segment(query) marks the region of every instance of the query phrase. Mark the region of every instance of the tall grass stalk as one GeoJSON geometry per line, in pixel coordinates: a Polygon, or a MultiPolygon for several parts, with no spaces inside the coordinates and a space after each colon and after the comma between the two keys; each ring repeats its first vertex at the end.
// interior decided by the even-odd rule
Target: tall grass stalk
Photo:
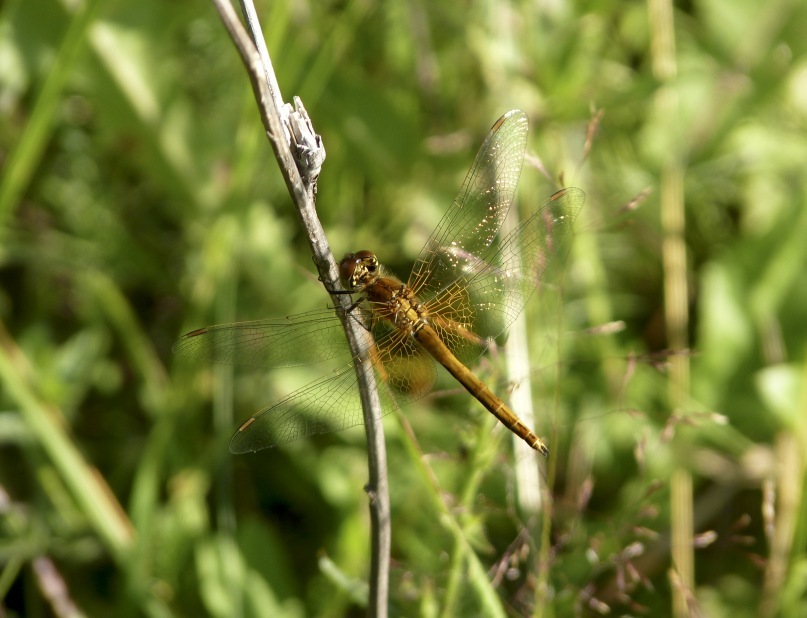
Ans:
{"type": "MultiPolygon", "coordinates": [[[[662,250],[663,262],[665,320],[667,339],[672,350],[685,350],[688,346],[688,297],[686,249],[684,234],[686,224],[683,193],[684,171],[680,159],[682,146],[672,133],[668,139],[670,147],[669,159],[661,168],[661,220],[664,237],[662,250]]],[[[672,567],[675,571],[673,591],[673,614],[681,618],[692,615],[691,596],[695,583],[693,545],[692,480],[689,470],[679,466],[670,477],[672,567]]],[[[669,120],[670,131],[675,131],[679,121],[679,107],[676,86],[677,69],[673,4],[668,0],[649,0],[649,10],[653,71],[661,86],[656,96],[657,113],[669,120]]],[[[671,362],[668,386],[669,405],[672,412],[678,414],[689,398],[689,358],[685,355],[675,355],[671,362]]],[[[680,452],[680,461],[686,461],[685,454],[680,452]]],[[[680,449],[687,448],[679,440],[680,449]]]]}

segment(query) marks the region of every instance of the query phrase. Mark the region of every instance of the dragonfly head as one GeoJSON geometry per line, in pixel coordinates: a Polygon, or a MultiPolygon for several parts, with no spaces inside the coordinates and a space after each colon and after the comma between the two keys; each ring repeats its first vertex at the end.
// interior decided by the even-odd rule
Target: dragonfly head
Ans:
{"type": "Polygon", "coordinates": [[[378,277],[379,269],[379,265],[377,257],[372,252],[365,250],[347,254],[340,262],[340,276],[345,286],[351,291],[360,291],[378,277]]]}

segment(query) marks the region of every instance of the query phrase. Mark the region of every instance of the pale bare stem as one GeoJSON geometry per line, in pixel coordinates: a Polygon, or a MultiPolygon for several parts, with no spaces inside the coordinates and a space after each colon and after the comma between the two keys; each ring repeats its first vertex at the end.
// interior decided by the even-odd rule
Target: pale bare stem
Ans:
{"type": "Polygon", "coordinates": [[[254,4],[251,0],[239,0],[242,11],[244,15],[251,38],[259,54],[262,66],[265,67],[265,74],[267,82],[274,105],[280,112],[282,117],[284,104],[276,78],[257,14],[254,4]]]}
{"type": "Polygon", "coordinates": [[[586,137],[582,156],[577,167],[577,172],[579,172],[586,160],[587,160],[592,148],[593,142],[605,111],[601,109],[599,110],[592,110],[592,115],[587,126],[586,137]]]}
{"type": "Polygon", "coordinates": [[[47,600],[54,615],[60,618],[82,618],[85,614],[73,603],[67,584],[51,559],[46,556],[39,556],[32,560],[32,569],[37,583],[43,595],[47,600]]]}
{"type": "Polygon", "coordinates": [[[539,156],[529,153],[525,154],[525,163],[531,166],[538,171],[553,185],[557,182],[555,179],[546,168],[539,156]]]}
{"type": "MultiPolygon", "coordinates": [[[[309,241],[314,259],[322,281],[328,291],[339,289],[338,269],[315,210],[314,198],[316,178],[300,159],[301,151],[292,153],[292,138],[299,128],[311,124],[300,104],[302,122],[297,129],[284,124],[280,117],[289,113],[290,107],[283,103],[268,54],[265,49],[254,9],[250,2],[244,1],[245,9],[259,47],[263,47],[266,62],[262,62],[256,43],[251,40],[228,0],[212,0],[247,69],[259,107],[261,117],[282,173],[309,241]],[[304,180],[298,165],[303,169],[304,180]]],[[[373,371],[367,358],[363,364],[357,372],[368,444],[369,481],[366,489],[370,500],[372,547],[370,583],[369,616],[385,618],[387,611],[390,539],[389,504],[385,443],[381,423],[381,407],[373,371]]],[[[369,333],[354,320],[345,319],[345,312],[338,312],[344,326],[351,351],[355,356],[368,347],[364,342],[369,333]]],[[[350,299],[345,295],[333,295],[333,301],[346,310],[350,305],[350,299]]]]}
{"type": "MultiPolygon", "coordinates": [[[[689,297],[685,238],[686,222],[684,202],[684,178],[685,166],[678,141],[679,134],[672,130],[669,136],[671,152],[661,171],[661,222],[664,234],[662,252],[664,268],[665,316],[667,340],[674,350],[689,348],[688,337],[689,325],[688,302],[689,297]]],[[[673,615],[680,618],[690,616],[690,592],[695,589],[695,572],[693,546],[692,478],[685,466],[680,463],[672,475],[670,491],[672,543],[671,550],[674,572],[681,584],[673,587],[673,615]]],[[[677,61],[673,4],[671,0],[648,0],[648,14],[651,32],[652,67],[654,76],[660,83],[655,103],[659,117],[667,118],[669,127],[679,127],[679,103],[676,89],[677,61]]],[[[674,413],[678,413],[689,397],[690,367],[688,357],[676,356],[671,359],[668,384],[669,403],[674,413]]],[[[676,445],[679,462],[687,461],[686,445],[680,439],[676,445]]]]}
{"type": "MultiPolygon", "coordinates": [[[[531,371],[527,338],[527,324],[525,312],[521,312],[510,326],[505,352],[508,381],[513,385],[510,395],[510,402],[521,418],[529,427],[536,428],[535,416],[532,402],[531,371]]],[[[513,445],[515,455],[517,498],[522,513],[529,518],[541,511],[541,482],[536,452],[514,434],[513,445]]],[[[517,227],[517,211],[512,207],[503,223],[502,232],[505,235],[517,227]]]]}
{"type": "Polygon", "coordinates": [[[649,186],[645,188],[636,195],[618,211],[619,215],[632,212],[638,209],[652,192],[653,188],[649,186]]]}

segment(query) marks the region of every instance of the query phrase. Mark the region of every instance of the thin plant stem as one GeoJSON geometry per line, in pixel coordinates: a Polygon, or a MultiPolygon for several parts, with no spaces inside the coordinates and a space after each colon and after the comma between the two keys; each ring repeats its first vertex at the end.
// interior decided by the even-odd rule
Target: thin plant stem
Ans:
{"type": "Polygon", "coordinates": [[[0,322],[0,380],[9,398],[15,401],[30,430],[61,474],[61,478],[84,513],[106,548],[115,561],[122,564],[131,551],[135,540],[134,529],[124,510],[106,481],[85,459],[70,436],[60,410],[39,397],[36,386],[32,382],[29,364],[22,352],[0,322]]]}
{"type": "MultiPolygon", "coordinates": [[[[306,233],[321,280],[329,292],[339,288],[338,268],[315,210],[313,182],[303,183],[281,120],[282,100],[270,62],[264,65],[255,43],[248,35],[230,3],[225,0],[212,0],[240,55],[249,75],[262,120],[302,226],[306,233]]],[[[391,538],[386,453],[381,419],[381,404],[369,358],[365,356],[357,372],[368,446],[369,480],[366,490],[369,496],[371,520],[371,554],[370,592],[368,612],[371,617],[387,617],[389,560],[391,538]]],[[[354,320],[346,319],[347,311],[338,312],[345,329],[350,349],[355,358],[362,358],[361,351],[368,349],[368,333],[354,320]]],[[[346,295],[334,295],[333,300],[345,310],[351,305],[346,295]]],[[[250,21],[258,22],[252,7],[244,11],[254,16],[250,21]]]]}
{"type": "Polygon", "coordinates": [[[276,109],[280,111],[282,117],[284,104],[268,50],[254,4],[251,0],[239,0],[242,11],[244,14],[247,25],[252,41],[256,48],[260,57],[262,66],[265,68],[265,75],[273,103],[276,109]]]}
{"type": "MultiPolygon", "coordinates": [[[[473,504],[485,474],[489,469],[498,450],[498,446],[501,441],[499,436],[493,433],[493,426],[499,424],[492,417],[479,425],[477,438],[475,442],[476,446],[470,454],[466,468],[468,472],[456,503],[451,506],[458,515],[455,520],[460,529],[459,533],[455,534],[450,563],[447,571],[449,575],[444,591],[441,616],[448,617],[458,615],[457,606],[460,600],[462,580],[464,575],[463,566],[466,561],[467,535],[466,528],[475,525],[474,518],[464,516],[473,512],[473,504]]],[[[439,485],[432,473],[426,480],[439,490],[439,485]]],[[[523,441],[518,441],[533,452],[523,441]]]]}
{"type": "MultiPolygon", "coordinates": [[[[452,509],[446,502],[445,495],[434,471],[430,466],[420,447],[409,422],[403,415],[397,414],[404,432],[403,442],[410,460],[424,482],[424,486],[427,490],[425,495],[430,499],[439,522],[452,536],[455,543],[451,564],[452,571],[461,568],[464,560],[467,564],[469,588],[475,593],[480,604],[480,615],[492,618],[505,617],[505,612],[498,595],[476,552],[470,544],[461,524],[457,519],[452,509]]],[[[446,618],[453,617],[454,599],[448,599],[441,610],[439,615],[446,618]]],[[[445,597],[454,596],[454,592],[447,591],[445,597]]],[[[468,496],[471,492],[467,487],[465,492],[468,496]]]]}
{"type": "MultiPolygon", "coordinates": [[[[680,157],[679,146],[672,137],[670,157],[661,170],[661,219],[664,238],[662,249],[663,258],[666,334],[670,348],[680,350],[688,348],[688,294],[686,249],[684,235],[686,223],[683,193],[684,172],[680,157]]],[[[695,582],[694,567],[692,480],[690,471],[680,466],[672,472],[670,489],[671,511],[671,548],[673,575],[673,612],[676,617],[690,616],[695,612],[693,591],[695,582]]],[[[677,75],[675,36],[672,3],[668,0],[649,0],[653,74],[662,85],[657,95],[656,104],[661,115],[668,119],[672,127],[678,127],[679,106],[674,81],[677,75]]],[[[668,385],[668,397],[671,410],[678,415],[688,398],[690,377],[688,355],[674,355],[671,360],[668,385]]],[[[680,437],[676,442],[679,449],[684,448],[680,437]]]]}
{"type": "MultiPolygon", "coordinates": [[[[505,355],[508,381],[511,385],[510,403],[525,423],[540,434],[541,430],[536,424],[532,398],[531,370],[527,335],[528,330],[526,312],[522,311],[509,327],[505,355]]],[[[538,453],[513,434],[512,439],[516,472],[516,480],[517,500],[520,511],[528,517],[538,514],[541,509],[541,481],[539,475],[538,453]]],[[[502,235],[505,235],[517,227],[518,210],[512,207],[503,224],[502,235]]]]}
{"type": "Polygon", "coordinates": [[[21,204],[20,199],[32,178],[49,142],[49,136],[54,124],[54,118],[58,116],[57,107],[62,101],[60,94],[72,72],[72,68],[86,46],[87,34],[102,3],[96,0],[82,4],[70,16],[69,26],[59,48],[54,56],[54,63],[47,75],[29,113],[24,130],[16,147],[6,154],[0,172],[0,223],[5,224],[13,213],[13,209],[21,204]]]}
{"type": "Polygon", "coordinates": [[[765,568],[763,592],[758,615],[765,618],[781,615],[797,615],[783,610],[783,590],[786,589],[789,565],[794,548],[794,542],[799,520],[799,512],[803,504],[802,492],[805,466],[804,445],[799,443],[803,433],[803,428],[793,433],[783,432],[777,436],[774,448],[776,466],[774,472],[775,478],[770,481],[772,496],[766,500],[771,516],[771,525],[765,527],[769,529],[770,555],[765,568]]]}

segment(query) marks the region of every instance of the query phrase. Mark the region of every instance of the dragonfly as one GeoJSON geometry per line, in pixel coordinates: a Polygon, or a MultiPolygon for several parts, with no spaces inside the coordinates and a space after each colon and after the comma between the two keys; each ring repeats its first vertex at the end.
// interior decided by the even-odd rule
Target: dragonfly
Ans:
{"type": "Polygon", "coordinates": [[[179,356],[219,363],[269,368],[286,367],[342,358],[340,368],[291,393],[278,402],[255,413],[238,428],[229,444],[232,453],[253,452],[314,434],[341,430],[364,422],[357,386],[357,371],[374,371],[381,389],[384,414],[428,394],[436,383],[438,364],[443,366],[480,404],[533,449],[548,455],[547,445],[517,414],[469,369],[515,319],[537,287],[544,285],[549,266],[568,250],[575,219],[584,202],[584,192],[571,186],[558,191],[501,240],[498,234],[514,199],[526,149],[528,123],[526,113],[515,109],[502,116],[491,129],[478,152],[458,194],[420,252],[406,284],[386,270],[372,251],[363,250],[347,254],[339,265],[344,294],[358,295],[348,308],[327,308],[287,317],[209,326],[186,333],[173,348],[179,356]],[[340,320],[339,311],[358,321],[374,335],[356,357],[351,356],[340,320]]]}

